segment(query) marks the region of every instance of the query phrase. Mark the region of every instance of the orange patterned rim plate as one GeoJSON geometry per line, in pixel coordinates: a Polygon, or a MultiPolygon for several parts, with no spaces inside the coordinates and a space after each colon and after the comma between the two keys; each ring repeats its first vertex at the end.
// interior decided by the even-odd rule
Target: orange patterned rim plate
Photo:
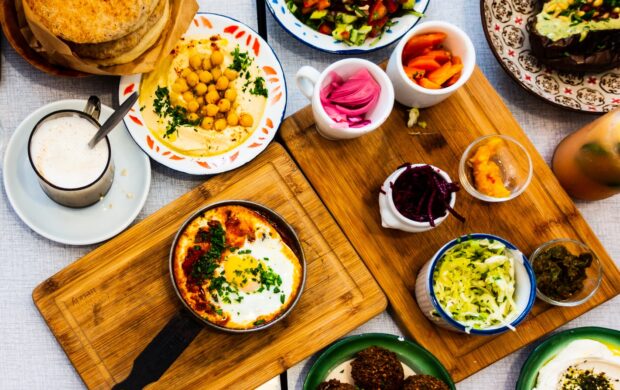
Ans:
{"type": "MultiPolygon", "coordinates": [[[[210,13],[197,13],[184,36],[195,38],[199,36],[209,37],[218,34],[227,40],[231,49],[239,45],[241,50],[246,50],[254,56],[254,63],[262,69],[265,77],[268,94],[265,111],[253,133],[242,143],[233,149],[220,154],[206,157],[193,157],[181,154],[171,149],[157,138],[146,125],[137,102],[124,119],[127,128],[135,141],[152,159],[174,170],[196,175],[210,175],[228,171],[239,167],[249,162],[263,151],[274,137],[283,119],[286,108],[287,89],[283,69],[273,50],[258,34],[246,25],[234,19],[222,15],[210,13]]],[[[135,91],[140,90],[141,75],[122,76],[119,87],[119,102],[121,103],[135,91]]]]}

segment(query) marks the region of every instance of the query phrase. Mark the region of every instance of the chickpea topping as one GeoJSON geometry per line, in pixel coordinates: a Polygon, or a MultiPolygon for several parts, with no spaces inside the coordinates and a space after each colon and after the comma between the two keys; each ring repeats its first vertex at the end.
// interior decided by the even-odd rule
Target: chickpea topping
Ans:
{"type": "Polygon", "coordinates": [[[191,72],[187,75],[186,80],[188,85],[192,87],[193,87],[198,83],[199,79],[198,74],[194,72],[191,72]]]}
{"type": "Polygon", "coordinates": [[[198,74],[200,82],[207,84],[213,80],[213,78],[211,74],[208,70],[203,70],[198,73],[198,74]]]}
{"type": "Polygon", "coordinates": [[[199,54],[195,54],[190,56],[189,61],[191,67],[196,70],[199,70],[202,64],[202,58],[199,54]]]}
{"type": "Polygon", "coordinates": [[[205,101],[203,96],[200,96],[196,98],[197,103],[201,106],[205,104],[205,101]]]}
{"type": "Polygon", "coordinates": [[[196,113],[192,113],[188,115],[188,120],[196,122],[194,121],[196,121],[200,119],[198,115],[196,113]]]}
{"type": "Polygon", "coordinates": [[[236,72],[235,70],[228,68],[227,67],[224,71],[224,76],[230,80],[231,81],[235,80],[238,76],[237,70],[236,72]]]}
{"type": "Polygon", "coordinates": [[[219,107],[217,105],[213,104],[209,104],[206,106],[206,110],[207,116],[211,116],[212,117],[216,115],[219,111],[219,107]]]}
{"type": "Polygon", "coordinates": [[[226,119],[220,118],[221,119],[217,119],[214,124],[215,130],[219,131],[223,130],[227,127],[227,123],[226,119]]]}
{"type": "Polygon", "coordinates": [[[230,111],[227,116],[227,122],[229,126],[237,126],[239,123],[239,117],[236,112],[232,111],[230,111]]]}
{"type": "Polygon", "coordinates": [[[196,100],[192,100],[187,103],[187,108],[189,112],[193,113],[197,112],[199,108],[199,104],[196,100]]]}
{"type": "Polygon", "coordinates": [[[228,99],[224,98],[218,102],[218,105],[219,111],[224,113],[229,111],[231,107],[231,103],[228,99]]]}
{"type": "Polygon", "coordinates": [[[194,100],[194,96],[192,92],[190,91],[185,91],[182,96],[186,103],[188,103],[190,101],[194,100]]]}
{"type": "Polygon", "coordinates": [[[212,76],[214,80],[215,80],[219,79],[222,75],[222,70],[219,68],[213,68],[211,71],[212,76]]]}
{"type": "Polygon", "coordinates": [[[240,116],[239,121],[241,126],[246,127],[251,127],[253,124],[253,118],[250,114],[244,113],[243,112],[240,116]]]}
{"type": "Polygon", "coordinates": [[[206,116],[208,117],[204,117],[201,123],[201,127],[208,130],[212,129],[214,124],[214,119],[211,117],[210,117],[206,116]]]}
{"type": "Polygon", "coordinates": [[[220,97],[217,91],[209,91],[206,95],[206,102],[209,103],[214,104],[218,102],[220,98],[220,97]]]}
{"type": "Polygon", "coordinates": [[[232,102],[236,100],[237,94],[236,90],[233,88],[229,88],[225,90],[224,96],[225,98],[232,102]]]}
{"type": "Polygon", "coordinates": [[[222,76],[218,78],[216,84],[216,89],[219,90],[226,90],[228,87],[229,83],[229,79],[223,76],[222,76]]]}
{"type": "Polygon", "coordinates": [[[222,53],[218,50],[216,50],[212,52],[210,59],[212,65],[220,65],[223,63],[224,57],[222,53]]]}
{"type": "Polygon", "coordinates": [[[207,85],[203,83],[198,83],[195,87],[195,91],[196,95],[202,96],[203,95],[207,92],[207,85]]]}
{"type": "Polygon", "coordinates": [[[202,68],[205,70],[209,70],[213,67],[212,66],[210,59],[205,57],[202,61],[202,68]]]}
{"type": "Polygon", "coordinates": [[[191,69],[187,68],[184,68],[181,73],[181,77],[185,78],[192,72],[191,69]]]}

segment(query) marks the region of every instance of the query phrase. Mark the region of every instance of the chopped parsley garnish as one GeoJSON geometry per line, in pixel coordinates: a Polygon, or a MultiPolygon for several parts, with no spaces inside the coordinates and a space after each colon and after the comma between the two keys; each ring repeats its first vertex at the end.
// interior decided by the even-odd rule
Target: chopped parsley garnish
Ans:
{"type": "Polygon", "coordinates": [[[265,81],[263,77],[257,77],[254,81],[254,85],[253,89],[250,90],[250,93],[254,95],[268,97],[268,91],[265,86],[265,81]]]}
{"type": "Polygon", "coordinates": [[[153,103],[154,111],[160,118],[168,118],[168,122],[166,126],[166,131],[163,138],[168,138],[176,132],[178,131],[178,127],[186,125],[191,126],[196,126],[200,123],[200,119],[192,121],[187,118],[187,111],[185,108],[178,106],[172,106],[170,100],[168,87],[159,87],[159,85],[155,93],[156,98],[153,103]]]}
{"type": "Polygon", "coordinates": [[[238,72],[246,72],[254,60],[249,56],[248,52],[241,52],[239,49],[239,45],[232,51],[233,61],[229,66],[229,68],[238,72]]]}
{"type": "Polygon", "coordinates": [[[199,260],[195,262],[192,271],[192,276],[199,280],[210,279],[218,267],[218,261],[225,247],[225,233],[220,223],[218,223],[210,227],[209,231],[210,239],[210,247],[208,251],[201,256],[199,260]]]}
{"type": "Polygon", "coordinates": [[[261,325],[265,323],[265,320],[264,319],[260,319],[256,321],[252,324],[256,326],[261,325]]]}

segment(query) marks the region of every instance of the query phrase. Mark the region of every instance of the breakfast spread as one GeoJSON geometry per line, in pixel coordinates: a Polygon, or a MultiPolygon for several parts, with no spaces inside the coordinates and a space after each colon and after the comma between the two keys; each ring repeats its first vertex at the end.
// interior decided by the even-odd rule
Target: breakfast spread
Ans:
{"type": "Polygon", "coordinates": [[[437,265],[433,274],[433,290],[441,307],[452,318],[462,324],[468,329],[484,329],[510,323],[516,317],[514,256],[502,242],[485,239],[468,239],[456,245],[443,254],[437,265]]]}
{"type": "Polygon", "coordinates": [[[231,329],[249,329],[266,325],[279,317],[290,307],[301,292],[303,272],[299,257],[287,243],[291,238],[282,235],[267,218],[255,211],[240,205],[226,205],[207,210],[188,223],[180,234],[174,249],[172,264],[174,280],[180,295],[185,302],[197,315],[218,326],[231,329]]]}
{"type": "Polygon", "coordinates": [[[246,51],[230,47],[222,36],[214,35],[206,38],[185,38],[179,42],[171,54],[162,60],[154,71],[144,75],[140,87],[140,98],[141,112],[151,133],[173,150],[184,155],[198,157],[212,156],[226,152],[243,143],[256,129],[265,110],[268,93],[265,83],[265,74],[254,62],[254,57],[246,51]]]}
{"type": "Polygon", "coordinates": [[[536,385],[533,390],[576,389],[583,389],[612,390],[620,387],[620,353],[617,347],[611,346],[592,339],[578,339],[568,344],[562,349],[538,371],[536,385]]]}
{"type": "Polygon", "coordinates": [[[105,142],[99,142],[92,150],[87,144],[99,129],[92,122],[77,115],[75,116],[61,116],[43,121],[32,135],[30,146],[30,155],[33,163],[37,170],[44,178],[55,186],[67,189],[74,189],[86,186],[92,183],[102,175],[106,168],[110,157],[110,151],[105,142]]]}
{"type": "MultiPolygon", "coordinates": [[[[48,33],[70,48],[70,55],[105,72],[104,68],[140,63],[149,52],[162,50],[156,61],[139,73],[140,82],[122,87],[121,97],[139,90],[139,102],[126,119],[149,131],[143,138],[151,152],[171,161],[189,160],[203,168],[234,162],[242,148],[266,147],[278,129],[268,110],[280,100],[285,112],[287,93],[282,70],[259,60],[267,44],[241,25],[231,24],[219,29],[206,16],[192,20],[201,33],[186,33],[168,49],[165,44],[180,20],[179,0],[141,0],[130,4],[113,0],[103,3],[23,0],[24,11],[33,31],[48,33]],[[202,159],[220,157],[216,164],[202,159]]],[[[182,225],[170,253],[170,270],[173,286],[186,308],[204,324],[233,333],[262,330],[287,315],[299,299],[305,283],[306,265],[298,238],[272,216],[237,201],[205,208],[182,225]]],[[[418,307],[408,307],[430,324],[463,333],[491,335],[515,329],[532,309],[536,291],[554,301],[568,301],[582,292],[597,259],[593,252],[575,252],[561,244],[536,251],[530,263],[510,242],[488,234],[474,233],[449,241],[421,268],[400,265],[411,284],[401,289],[414,292],[418,307]]],[[[387,71],[353,58],[341,62],[341,71],[308,69],[297,80],[302,93],[312,101],[314,121],[305,124],[304,131],[320,134],[331,140],[358,137],[387,124],[395,99],[404,105],[409,115],[408,127],[431,127],[420,119],[420,109],[440,103],[469,79],[475,66],[475,53],[467,35],[449,23],[435,22],[419,32],[413,29],[393,52],[387,71]]],[[[464,149],[452,141],[458,135],[432,131],[408,132],[401,117],[398,123],[410,137],[419,137],[420,156],[433,159],[441,154],[446,171],[459,170],[460,184],[452,181],[446,172],[422,160],[417,164],[406,163],[385,180],[379,192],[379,215],[370,215],[364,223],[373,227],[372,234],[405,240],[413,233],[455,229],[455,225],[438,227],[451,213],[465,227],[468,221],[459,213],[473,203],[468,197],[455,211],[456,194],[462,187],[475,198],[491,202],[510,200],[525,191],[532,178],[533,164],[526,149],[509,136],[483,136],[464,149]],[[452,156],[462,154],[460,165],[449,165],[452,156]]],[[[616,0],[542,0],[540,13],[530,21],[532,54],[547,66],[564,71],[595,71],[619,66],[620,3],[616,0]]],[[[87,144],[99,127],[81,115],[45,119],[34,129],[27,149],[35,172],[52,187],[81,190],[100,179],[111,167],[111,144],[102,142],[91,149],[87,144]]],[[[390,32],[400,16],[414,12],[415,0],[288,0],[283,10],[320,33],[351,46],[361,46],[390,32]]],[[[452,389],[455,385],[406,363],[396,351],[373,345],[338,363],[313,390],[384,389],[452,389]]],[[[535,389],[616,389],[620,380],[620,360],[617,348],[585,338],[571,343],[539,369],[535,389]]],[[[616,115],[602,118],[607,131],[572,140],[555,154],[554,167],[562,177],[562,152],[576,155],[572,163],[590,178],[617,192],[615,161],[620,154],[616,115]]],[[[373,157],[382,164],[408,153],[390,151],[392,139],[377,138],[389,157],[373,157]]],[[[488,226],[506,230],[513,225],[506,219],[488,226]]],[[[365,139],[348,142],[362,153],[365,139]]],[[[503,215],[489,204],[489,220],[503,215]]],[[[328,148],[336,150],[347,142],[333,143],[328,148]]],[[[577,304],[581,304],[593,295],[598,285],[577,304]]],[[[362,177],[376,186],[377,176],[362,177]]],[[[435,245],[432,238],[420,245],[435,245]]],[[[482,134],[498,131],[490,126],[482,134]]],[[[340,197],[343,188],[333,187],[340,197]]],[[[448,115],[444,121],[457,122],[448,115]]],[[[359,178],[347,177],[351,184],[359,178]]]]}

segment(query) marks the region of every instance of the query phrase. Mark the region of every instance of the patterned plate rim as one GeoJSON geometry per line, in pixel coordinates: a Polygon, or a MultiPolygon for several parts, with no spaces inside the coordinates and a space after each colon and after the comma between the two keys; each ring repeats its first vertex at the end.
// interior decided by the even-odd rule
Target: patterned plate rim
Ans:
{"type": "MultiPolygon", "coordinates": [[[[274,4],[278,5],[277,0],[265,0],[267,7],[274,18],[283,29],[298,41],[309,47],[313,48],[326,53],[345,55],[349,55],[371,53],[386,47],[396,42],[409,32],[413,27],[419,23],[422,18],[420,17],[414,17],[416,18],[412,25],[400,34],[391,35],[390,38],[383,41],[383,37],[376,46],[366,48],[362,48],[359,46],[347,46],[344,43],[342,49],[331,49],[325,48],[304,39],[290,29],[288,25],[282,20],[274,6],[274,4]]],[[[416,4],[425,2],[425,4],[420,12],[425,13],[429,5],[431,0],[420,0],[415,2],[416,4]]],[[[318,32],[305,25],[299,21],[299,27],[303,30],[313,33],[318,33],[318,32]]],[[[291,12],[287,8],[286,12],[291,12]]]]}
{"type": "MultiPolygon", "coordinates": [[[[255,131],[241,144],[229,151],[213,156],[201,158],[177,154],[154,137],[149,130],[143,123],[143,119],[139,109],[139,101],[134,105],[124,120],[131,136],[139,147],[148,155],[157,162],[174,170],[194,175],[209,175],[221,173],[239,168],[257,157],[269,144],[274,138],[285,116],[287,105],[287,95],[288,89],[285,74],[281,63],[275,52],[267,42],[262,39],[256,31],[240,21],[225,15],[208,12],[197,12],[192,21],[197,28],[201,22],[205,27],[212,28],[211,19],[216,18],[236,24],[236,26],[227,26],[221,34],[231,34],[234,40],[246,36],[246,46],[255,52],[260,52],[261,47],[268,48],[275,62],[261,66],[267,72],[266,78],[268,82],[275,84],[269,92],[276,93],[275,98],[268,100],[265,113],[255,131]],[[269,105],[275,106],[272,117],[268,117],[269,105]]],[[[141,80],[142,74],[135,74],[121,77],[118,91],[119,103],[123,102],[134,90],[141,80]]]]}
{"type": "Polygon", "coordinates": [[[486,23],[484,5],[486,0],[480,0],[480,13],[482,28],[489,47],[495,58],[502,68],[519,86],[532,95],[537,97],[554,106],[575,112],[582,113],[586,113],[592,115],[601,115],[605,113],[601,111],[594,111],[583,109],[579,109],[558,103],[547,98],[537,93],[523,82],[509,69],[500,56],[497,50],[493,44],[486,23]]]}

